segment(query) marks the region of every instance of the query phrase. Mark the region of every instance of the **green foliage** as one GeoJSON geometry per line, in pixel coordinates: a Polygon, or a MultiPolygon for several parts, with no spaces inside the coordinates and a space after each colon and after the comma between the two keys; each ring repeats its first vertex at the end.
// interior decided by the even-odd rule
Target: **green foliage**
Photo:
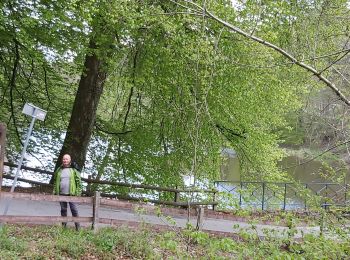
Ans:
{"type": "Polygon", "coordinates": [[[2,253],[2,257],[9,259],[16,259],[24,253],[26,249],[27,245],[26,241],[10,233],[9,232],[7,227],[3,226],[1,226],[0,233],[0,250],[2,253]]]}
{"type": "Polygon", "coordinates": [[[107,228],[102,231],[97,233],[98,234],[91,239],[96,246],[96,247],[104,252],[109,252],[111,253],[120,248],[124,251],[129,252],[136,257],[141,258],[151,254],[151,245],[147,242],[149,234],[142,230],[136,233],[130,232],[124,227],[117,231],[117,233],[115,229],[107,228]]]}
{"type": "Polygon", "coordinates": [[[237,234],[241,237],[237,240],[228,237],[224,238],[211,235],[198,231],[162,231],[155,232],[148,229],[132,230],[125,227],[111,228],[102,228],[96,233],[84,229],[78,233],[69,229],[64,231],[59,227],[34,226],[30,227],[9,225],[1,231],[0,238],[1,256],[10,259],[26,258],[31,259],[62,259],[66,258],[73,259],[84,259],[88,258],[109,259],[128,257],[135,259],[242,259],[260,258],[273,259],[345,259],[349,253],[349,239],[347,235],[341,239],[326,238],[326,236],[304,235],[302,241],[296,241],[292,238],[280,237],[272,233],[266,234],[264,240],[259,240],[256,235],[243,231],[237,234]],[[190,240],[186,239],[188,234],[190,240]],[[16,246],[12,243],[16,241],[16,246]]]}
{"type": "MultiPolygon", "coordinates": [[[[285,179],[285,175],[275,164],[286,154],[278,147],[283,139],[297,143],[301,142],[303,131],[296,131],[295,137],[285,138],[293,126],[289,120],[295,112],[300,110],[309,87],[318,85],[301,69],[289,63],[278,53],[229,31],[217,23],[201,16],[184,14],[187,10],[173,2],[155,1],[58,1],[45,1],[27,2],[11,0],[1,2],[0,27],[0,96],[0,121],[8,122],[10,135],[9,156],[15,158],[28,121],[20,112],[25,102],[32,102],[48,111],[46,122],[35,125],[41,139],[45,135],[54,136],[45,147],[45,151],[34,150],[34,153],[60,150],[60,135],[64,132],[74,100],[78,79],[82,72],[83,61],[86,55],[96,54],[108,74],[97,112],[96,128],[89,149],[87,171],[96,178],[118,181],[137,182],[172,187],[183,185],[183,176],[192,176],[196,185],[207,179],[216,179],[219,175],[219,167],[222,147],[234,148],[240,158],[242,173],[246,178],[277,180],[285,179]]],[[[231,1],[205,1],[209,10],[242,29],[280,46],[298,58],[313,60],[315,68],[325,66],[330,60],[313,59],[330,51],[336,51],[343,40],[347,27],[333,16],[341,14],[346,10],[346,1],[335,1],[332,5],[327,1],[238,1],[233,9],[231,1]]],[[[110,189],[115,192],[130,193],[127,189],[118,190],[110,189]]],[[[201,6],[203,1],[193,1],[201,6]]]]}
{"type": "Polygon", "coordinates": [[[179,247],[178,243],[175,239],[176,237],[176,233],[172,232],[167,232],[160,236],[160,240],[159,243],[160,247],[166,249],[166,250],[170,250],[171,252],[175,253],[178,251],[178,247],[179,247]]]}
{"type": "MultiPolygon", "coordinates": [[[[181,175],[193,175],[197,178],[216,178],[219,152],[223,145],[233,147],[242,157],[242,165],[247,171],[264,172],[277,178],[278,170],[274,165],[275,161],[281,158],[282,153],[278,151],[276,137],[270,132],[277,126],[284,125],[283,114],[299,104],[294,91],[294,78],[285,76],[286,70],[264,71],[233,66],[228,61],[242,58],[247,62],[255,62],[258,58],[248,56],[251,51],[242,43],[232,42],[232,35],[208,21],[206,26],[211,26],[213,31],[208,34],[199,19],[177,16],[152,18],[144,15],[139,18],[147,26],[144,33],[136,35],[135,45],[131,51],[134,61],[127,67],[120,68],[116,77],[109,78],[109,86],[103,97],[103,113],[99,114],[104,126],[114,129],[133,129],[131,133],[118,137],[116,142],[118,158],[116,166],[111,160],[119,175],[131,177],[134,173],[141,174],[146,182],[153,182],[165,185],[181,182],[181,175]],[[221,40],[219,49],[213,42],[221,40]],[[125,151],[125,147],[133,148],[125,151]],[[113,111],[107,109],[113,106],[113,111]],[[279,77],[283,77],[284,83],[279,77]]],[[[255,46],[262,54],[262,60],[273,55],[260,47],[255,46]]],[[[151,11],[144,7],[146,13],[151,11]]]]}

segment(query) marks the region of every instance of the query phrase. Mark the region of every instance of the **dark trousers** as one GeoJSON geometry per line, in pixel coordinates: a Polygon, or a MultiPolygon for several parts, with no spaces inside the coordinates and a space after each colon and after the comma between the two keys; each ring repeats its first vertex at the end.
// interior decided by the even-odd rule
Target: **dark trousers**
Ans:
{"type": "MultiPolygon", "coordinates": [[[[73,217],[78,217],[78,211],[76,206],[75,203],[71,202],[60,202],[61,210],[61,216],[67,217],[67,212],[68,204],[69,204],[71,212],[73,217]]],[[[80,224],[77,222],[75,222],[75,226],[77,230],[80,228],[80,224]]],[[[62,224],[65,228],[67,224],[68,223],[64,222],[62,224]]]]}

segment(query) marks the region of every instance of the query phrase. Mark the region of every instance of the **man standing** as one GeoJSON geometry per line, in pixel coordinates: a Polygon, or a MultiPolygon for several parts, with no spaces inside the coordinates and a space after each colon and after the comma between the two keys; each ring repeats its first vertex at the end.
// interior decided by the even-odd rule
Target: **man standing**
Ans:
{"type": "MultiPolygon", "coordinates": [[[[71,166],[71,156],[68,154],[64,154],[62,161],[62,165],[58,168],[54,174],[54,195],[73,196],[80,196],[82,191],[81,182],[80,172],[76,169],[71,166]]],[[[69,204],[71,212],[73,217],[78,217],[78,211],[76,206],[74,202],[60,202],[61,210],[61,216],[67,216],[67,204],[69,204]]],[[[75,222],[75,226],[76,230],[80,230],[80,224],[77,222],[75,222]]],[[[61,226],[66,227],[67,223],[63,222],[61,226]]]]}

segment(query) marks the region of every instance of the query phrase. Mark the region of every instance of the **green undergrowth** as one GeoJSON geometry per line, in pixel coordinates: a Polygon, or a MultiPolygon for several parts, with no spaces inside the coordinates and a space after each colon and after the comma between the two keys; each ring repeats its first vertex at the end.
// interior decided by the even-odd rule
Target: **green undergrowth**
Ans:
{"type": "Polygon", "coordinates": [[[283,238],[266,237],[262,239],[256,235],[243,232],[234,238],[215,236],[200,231],[190,230],[155,231],[143,225],[136,229],[130,229],[126,227],[110,228],[104,228],[95,233],[89,229],[82,229],[79,233],[72,229],[63,229],[57,226],[40,226],[6,225],[0,230],[0,259],[134,259],[266,259],[348,259],[350,252],[350,242],[347,237],[340,241],[328,239],[322,236],[307,235],[300,241],[283,238]]]}
{"type": "Polygon", "coordinates": [[[303,211],[285,211],[281,210],[269,211],[254,210],[248,209],[243,209],[227,211],[223,211],[223,213],[230,215],[236,218],[240,221],[247,222],[285,226],[289,226],[292,221],[293,225],[300,226],[316,226],[320,225],[320,220],[325,212],[328,220],[332,222],[339,222],[339,220],[345,220],[350,221],[350,208],[348,207],[346,208],[333,208],[326,210],[322,209],[303,211]]]}
{"type": "Polygon", "coordinates": [[[255,221],[261,223],[266,223],[276,225],[288,226],[291,219],[295,224],[304,225],[314,226],[319,224],[320,211],[284,211],[280,210],[272,211],[267,211],[247,210],[241,209],[239,210],[235,210],[229,213],[236,217],[240,217],[242,221],[255,221]]]}

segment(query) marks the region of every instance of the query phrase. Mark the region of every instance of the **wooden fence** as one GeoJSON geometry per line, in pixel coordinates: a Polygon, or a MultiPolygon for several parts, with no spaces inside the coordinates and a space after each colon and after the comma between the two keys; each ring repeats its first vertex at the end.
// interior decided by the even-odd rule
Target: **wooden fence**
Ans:
{"type": "Polygon", "coordinates": [[[118,207],[120,203],[116,200],[107,199],[101,197],[99,192],[95,192],[93,197],[60,196],[56,195],[48,195],[40,194],[1,192],[0,195],[0,200],[4,202],[4,199],[16,199],[38,201],[43,201],[58,202],[62,201],[79,203],[84,204],[92,205],[92,217],[75,217],[69,216],[65,217],[57,216],[29,216],[7,215],[0,215],[0,222],[5,223],[30,223],[34,224],[43,223],[51,224],[63,222],[70,222],[91,223],[92,229],[97,230],[100,223],[105,224],[112,224],[117,221],[116,219],[100,218],[99,215],[100,206],[118,207]]]}
{"type": "MultiPolygon", "coordinates": [[[[88,196],[93,195],[92,184],[104,185],[108,185],[116,187],[123,187],[135,189],[140,189],[156,191],[161,192],[169,192],[174,193],[173,201],[167,201],[147,198],[141,197],[134,197],[126,195],[120,194],[114,194],[100,193],[101,197],[105,197],[114,198],[137,201],[144,201],[156,204],[185,207],[198,206],[210,206],[214,210],[218,203],[216,200],[216,195],[217,191],[214,189],[189,189],[167,188],[150,185],[140,184],[133,184],[120,182],[116,182],[101,180],[95,180],[90,178],[82,178],[82,181],[86,183],[86,188],[83,193],[88,196]],[[211,197],[210,199],[198,201],[193,201],[188,199],[188,194],[195,193],[204,195],[208,198],[211,197]],[[187,196],[181,197],[181,194],[187,194],[187,196]]],[[[52,185],[50,184],[37,181],[30,180],[23,178],[18,178],[17,180],[35,185],[44,190],[52,190],[52,185]]],[[[21,169],[32,171],[37,173],[44,174],[52,176],[53,172],[45,170],[23,166],[22,165],[21,169]]],[[[15,168],[18,166],[12,163],[6,162],[5,161],[4,165],[15,168]]],[[[3,174],[3,179],[13,179],[14,177],[8,174],[3,174]]]]}

